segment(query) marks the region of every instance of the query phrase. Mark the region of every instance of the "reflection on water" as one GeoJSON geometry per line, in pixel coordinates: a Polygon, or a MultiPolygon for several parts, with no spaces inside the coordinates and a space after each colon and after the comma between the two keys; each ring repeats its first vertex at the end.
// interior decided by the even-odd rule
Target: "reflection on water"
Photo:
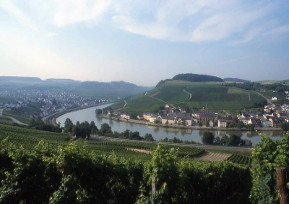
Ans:
{"type": "MultiPolygon", "coordinates": [[[[95,112],[96,107],[85,109],[68,113],[59,117],[56,121],[60,123],[63,127],[64,121],[65,123],[66,118],[70,118],[74,124],[78,121],[80,122],[87,121],[89,122],[93,120],[99,129],[102,123],[107,123],[111,126],[113,131],[122,132],[128,129],[132,131],[136,131],[140,132],[140,135],[143,136],[147,133],[152,134],[156,140],[160,140],[166,138],[172,139],[175,137],[182,140],[194,141],[202,144],[202,136],[207,130],[202,130],[182,129],[158,127],[139,124],[127,123],[126,122],[114,121],[109,119],[98,117],[96,116],[95,112]]],[[[251,141],[253,145],[258,144],[261,140],[260,134],[264,134],[268,136],[275,140],[279,139],[283,132],[279,131],[268,131],[264,132],[256,131],[251,132],[231,131],[213,131],[209,130],[215,135],[220,137],[224,135],[228,135],[229,136],[233,134],[240,136],[243,139],[247,139],[251,141]]],[[[104,108],[109,105],[101,105],[96,108],[104,108]]]]}

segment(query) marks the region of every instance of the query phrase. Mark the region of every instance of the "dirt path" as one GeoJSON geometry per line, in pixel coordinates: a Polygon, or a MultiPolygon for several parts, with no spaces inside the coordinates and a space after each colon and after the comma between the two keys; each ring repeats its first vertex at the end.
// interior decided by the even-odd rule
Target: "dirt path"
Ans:
{"type": "Polygon", "coordinates": [[[124,102],[125,103],[123,107],[123,110],[127,105],[127,101],[125,99],[124,102]]]}
{"type": "Polygon", "coordinates": [[[160,92],[158,92],[160,91],[156,92],[151,95],[150,96],[150,97],[154,97],[158,95],[160,92]]]}
{"type": "Polygon", "coordinates": [[[144,153],[147,154],[151,154],[152,152],[153,151],[148,150],[133,148],[128,148],[126,149],[134,152],[144,153]]]}
{"type": "MultiPolygon", "coordinates": [[[[27,126],[27,124],[23,123],[15,118],[10,116],[4,116],[5,117],[11,120],[12,120],[12,122],[17,124],[27,126]]],[[[3,116],[3,114],[4,109],[0,109],[0,116],[3,116]]]]}
{"type": "Polygon", "coordinates": [[[186,90],[184,89],[183,91],[189,95],[188,101],[190,101],[192,97],[192,94],[186,90]]]}
{"type": "Polygon", "coordinates": [[[14,118],[10,116],[4,116],[12,120],[12,122],[20,125],[27,126],[27,124],[25,123],[23,123],[15,118],[14,118]]]}
{"type": "Polygon", "coordinates": [[[218,162],[227,160],[231,155],[232,154],[219,153],[205,152],[205,153],[196,158],[196,160],[207,161],[211,161],[218,162]]]}
{"type": "Polygon", "coordinates": [[[248,95],[248,100],[251,101],[251,96],[249,92],[248,95]]]}
{"type": "Polygon", "coordinates": [[[272,105],[272,101],[259,92],[256,92],[256,93],[265,99],[266,99],[267,103],[272,105]]]}

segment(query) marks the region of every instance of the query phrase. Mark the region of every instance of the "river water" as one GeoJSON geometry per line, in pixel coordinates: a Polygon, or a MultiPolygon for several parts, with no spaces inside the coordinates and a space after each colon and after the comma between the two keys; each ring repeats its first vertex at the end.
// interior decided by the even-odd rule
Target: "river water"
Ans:
{"type": "MultiPolygon", "coordinates": [[[[74,124],[78,121],[81,122],[87,121],[89,122],[94,121],[97,127],[100,128],[101,124],[108,123],[111,127],[113,131],[122,132],[128,129],[132,131],[138,131],[142,137],[147,133],[151,133],[156,141],[166,138],[172,139],[175,137],[182,140],[194,141],[202,144],[202,137],[201,137],[206,130],[177,129],[173,128],[169,128],[149,126],[140,124],[127,123],[125,122],[115,121],[103,118],[97,117],[95,113],[96,108],[101,109],[106,107],[111,104],[105,104],[107,105],[102,105],[95,107],[85,109],[71,112],[65,114],[57,118],[56,122],[63,126],[66,118],[70,118],[74,124]]],[[[284,132],[280,131],[263,131],[262,133],[258,132],[242,131],[219,131],[211,131],[217,136],[221,136],[225,134],[229,135],[234,134],[241,136],[242,139],[247,139],[251,141],[253,145],[260,143],[261,139],[260,134],[264,134],[271,137],[274,140],[278,140],[284,132]]]]}

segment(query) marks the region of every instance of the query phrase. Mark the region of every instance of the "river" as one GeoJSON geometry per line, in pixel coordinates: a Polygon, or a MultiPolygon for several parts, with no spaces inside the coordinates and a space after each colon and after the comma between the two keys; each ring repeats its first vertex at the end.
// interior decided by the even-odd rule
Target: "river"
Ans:
{"type": "MultiPolygon", "coordinates": [[[[107,105],[102,105],[95,107],[79,110],[67,113],[57,118],[56,122],[63,126],[66,118],[70,118],[74,124],[78,121],[81,122],[87,121],[89,122],[94,121],[99,129],[102,123],[108,123],[111,127],[113,131],[122,132],[128,129],[132,131],[138,131],[142,137],[147,133],[151,133],[156,141],[166,138],[172,139],[175,137],[182,140],[194,141],[202,144],[202,137],[201,137],[206,130],[177,129],[173,128],[169,128],[149,126],[140,124],[127,123],[125,122],[115,121],[103,118],[97,117],[95,113],[96,108],[101,109],[106,107],[111,104],[105,104],[107,105]]],[[[234,134],[241,136],[242,139],[247,139],[251,141],[253,145],[260,143],[261,137],[259,136],[260,132],[240,131],[219,131],[211,131],[217,136],[221,136],[225,134],[229,135],[234,134]]],[[[268,135],[274,140],[279,140],[283,132],[281,131],[263,131],[262,134],[268,135]]]]}

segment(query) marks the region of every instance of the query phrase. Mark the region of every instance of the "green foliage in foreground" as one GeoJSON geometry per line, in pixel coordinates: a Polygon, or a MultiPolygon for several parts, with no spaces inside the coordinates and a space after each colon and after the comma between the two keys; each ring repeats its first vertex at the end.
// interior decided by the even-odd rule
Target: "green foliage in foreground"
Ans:
{"type": "Polygon", "coordinates": [[[30,203],[140,203],[151,201],[157,203],[232,203],[247,203],[248,199],[251,178],[248,169],[240,166],[225,162],[219,163],[209,163],[193,161],[185,158],[180,160],[177,156],[177,151],[173,149],[168,150],[160,146],[154,151],[152,159],[148,162],[134,161],[119,158],[113,154],[108,156],[102,156],[73,144],[63,147],[53,148],[49,144],[41,142],[29,151],[22,148],[17,148],[6,140],[1,140],[0,145],[0,175],[1,179],[0,192],[0,203],[17,203],[21,202],[30,203]],[[155,181],[156,192],[152,194],[152,177],[155,181]]]}
{"type": "Polygon", "coordinates": [[[264,204],[268,203],[278,203],[277,191],[276,168],[281,167],[285,167],[288,171],[289,165],[289,134],[286,134],[281,140],[276,142],[271,140],[267,137],[263,136],[260,144],[253,149],[252,156],[251,172],[252,178],[252,182],[253,184],[250,196],[252,203],[260,203],[264,204]]]}

